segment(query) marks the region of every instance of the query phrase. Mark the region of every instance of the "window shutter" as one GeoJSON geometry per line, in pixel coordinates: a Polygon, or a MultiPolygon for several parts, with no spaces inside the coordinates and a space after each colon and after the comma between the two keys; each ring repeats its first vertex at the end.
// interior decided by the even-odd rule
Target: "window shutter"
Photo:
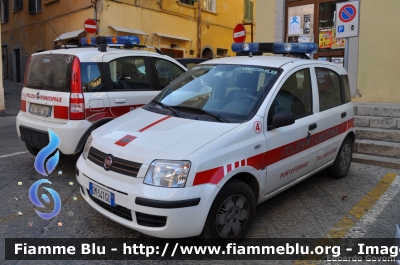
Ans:
{"type": "Polygon", "coordinates": [[[36,12],[36,5],[35,0],[29,0],[29,14],[35,14],[36,12]]]}
{"type": "Polygon", "coordinates": [[[249,18],[249,0],[244,0],[244,20],[248,20],[249,18]]]}
{"type": "Polygon", "coordinates": [[[4,22],[8,22],[9,18],[9,0],[4,0],[4,22]]]}
{"type": "Polygon", "coordinates": [[[249,2],[249,19],[252,23],[253,19],[253,9],[254,3],[250,1],[249,2]]]}
{"type": "Polygon", "coordinates": [[[21,10],[22,8],[22,0],[14,0],[14,10],[21,10]]]}
{"type": "Polygon", "coordinates": [[[41,0],[36,0],[36,13],[42,11],[42,9],[41,0]]]}

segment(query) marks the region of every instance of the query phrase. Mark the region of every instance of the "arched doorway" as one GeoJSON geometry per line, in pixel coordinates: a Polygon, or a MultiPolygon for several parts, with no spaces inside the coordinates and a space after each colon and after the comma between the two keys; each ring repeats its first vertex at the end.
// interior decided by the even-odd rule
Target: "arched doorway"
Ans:
{"type": "Polygon", "coordinates": [[[213,59],[214,57],[214,55],[212,49],[211,49],[207,47],[203,49],[202,53],[201,58],[208,58],[213,59]]]}

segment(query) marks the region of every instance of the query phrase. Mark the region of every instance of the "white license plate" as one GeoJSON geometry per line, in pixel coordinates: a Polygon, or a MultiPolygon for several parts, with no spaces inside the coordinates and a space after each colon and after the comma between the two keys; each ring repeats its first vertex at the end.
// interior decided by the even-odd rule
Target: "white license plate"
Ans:
{"type": "Polygon", "coordinates": [[[35,104],[31,103],[29,107],[29,113],[36,115],[48,117],[51,115],[51,107],[49,106],[35,104]]]}
{"type": "Polygon", "coordinates": [[[90,182],[89,183],[89,191],[91,196],[100,200],[114,207],[115,205],[114,201],[115,199],[114,193],[113,193],[98,186],[90,182]]]}

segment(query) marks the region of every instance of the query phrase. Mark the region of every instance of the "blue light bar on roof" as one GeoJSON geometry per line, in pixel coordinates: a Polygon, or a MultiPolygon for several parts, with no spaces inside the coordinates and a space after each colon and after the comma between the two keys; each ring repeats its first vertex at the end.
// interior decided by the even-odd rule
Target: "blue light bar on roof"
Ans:
{"type": "Polygon", "coordinates": [[[135,36],[118,36],[102,37],[98,36],[100,37],[95,37],[81,38],[81,45],[84,46],[94,46],[99,44],[101,43],[97,43],[97,41],[101,40],[103,44],[106,44],[110,46],[117,45],[136,45],[140,43],[140,41],[139,37],[135,36]],[[105,41],[105,42],[102,41],[106,40],[105,41]]]}
{"type": "Polygon", "coordinates": [[[303,53],[314,54],[317,52],[318,46],[314,43],[232,43],[232,51],[239,53],[247,52],[258,53],[276,53],[280,54],[299,53],[303,53]]]}

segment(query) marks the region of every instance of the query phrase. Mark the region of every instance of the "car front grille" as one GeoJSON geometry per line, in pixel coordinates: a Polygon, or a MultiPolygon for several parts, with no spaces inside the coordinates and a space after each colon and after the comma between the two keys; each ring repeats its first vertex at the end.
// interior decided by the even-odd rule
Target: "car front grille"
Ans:
{"type": "Polygon", "coordinates": [[[101,201],[98,199],[91,196],[89,190],[87,189],[89,196],[96,204],[108,211],[118,216],[127,220],[132,221],[132,217],[131,210],[122,206],[118,205],[114,207],[111,206],[106,203],[101,201]]]}
{"type": "Polygon", "coordinates": [[[104,153],[97,149],[93,147],[91,147],[89,151],[88,158],[89,160],[98,165],[104,168],[104,161],[107,156],[111,156],[113,161],[111,166],[106,170],[108,170],[125,175],[133,177],[137,177],[138,172],[142,164],[115,157],[111,155],[104,153]]]}

